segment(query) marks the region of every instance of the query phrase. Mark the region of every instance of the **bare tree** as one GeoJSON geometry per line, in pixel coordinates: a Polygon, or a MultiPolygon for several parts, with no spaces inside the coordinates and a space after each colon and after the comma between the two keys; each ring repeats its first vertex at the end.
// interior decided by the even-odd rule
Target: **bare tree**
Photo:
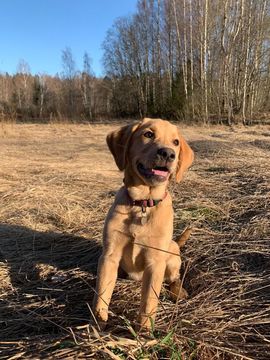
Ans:
{"type": "Polygon", "coordinates": [[[66,108],[67,108],[66,116],[73,117],[75,113],[75,107],[76,87],[75,83],[76,69],[76,63],[73,56],[72,51],[69,47],[66,47],[62,52],[62,66],[63,70],[62,74],[63,80],[63,95],[67,104],[66,108]]]}
{"type": "Polygon", "coordinates": [[[83,102],[85,110],[86,113],[90,120],[92,120],[93,116],[93,110],[92,112],[93,104],[93,81],[94,77],[91,65],[92,60],[87,52],[85,52],[83,58],[83,63],[82,82],[83,102]]]}
{"type": "Polygon", "coordinates": [[[46,75],[44,74],[37,74],[39,75],[35,76],[35,80],[33,88],[33,103],[37,108],[37,114],[40,119],[43,117],[44,110],[46,99],[47,92],[46,79],[46,75]]]}
{"type": "Polygon", "coordinates": [[[190,96],[192,112],[192,119],[196,118],[195,117],[194,104],[194,69],[193,50],[193,18],[192,20],[193,13],[192,0],[189,0],[189,30],[190,50],[189,56],[190,66],[190,90],[191,94],[190,96]]]}
{"type": "Polygon", "coordinates": [[[16,85],[17,83],[16,89],[18,100],[19,108],[22,109],[22,107],[27,107],[29,104],[28,80],[29,79],[30,71],[30,67],[28,63],[23,59],[20,59],[18,64],[17,67],[17,72],[16,85]]]}
{"type": "Polygon", "coordinates": [[[70,47],[66,47],[63,51],[62,49],[62,60],[63,74],[63,78],[71,80],[73,80],[76,74],[76,63],[73,56],[72,51],[70,47]]]}
{"type": "Polygon", "coordinates": [[[17,73],[22,75],[23,77],[23,83],[25,90],[27,87],[27,79],[31,72],[29,64],[23,59],[20,59],[18,64],[17,67],[17,73]]]}

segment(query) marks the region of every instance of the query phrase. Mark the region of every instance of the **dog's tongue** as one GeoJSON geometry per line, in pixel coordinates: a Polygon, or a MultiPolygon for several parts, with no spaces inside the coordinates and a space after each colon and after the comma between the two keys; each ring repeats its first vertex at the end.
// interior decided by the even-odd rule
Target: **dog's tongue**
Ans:
{"type": "Polygon", "coordinates": [[[155,169],[152,169],[153,174],[156,175],[164,177],[167,177],[168,173],[168,171],[164,171],[155,169]]]}

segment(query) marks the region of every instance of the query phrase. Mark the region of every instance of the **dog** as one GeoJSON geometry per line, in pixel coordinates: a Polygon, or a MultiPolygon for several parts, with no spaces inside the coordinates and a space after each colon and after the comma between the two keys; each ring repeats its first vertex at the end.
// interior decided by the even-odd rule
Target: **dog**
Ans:
{"type": "Polygon", "coordinates": [[[107,136],[107,144],[119,169],[124,172],[124,185],[119,190],[106,218],[103,235],[103,251],[98,264],[98,273],[93,308],[96,320],[104,327],[108,319],[108,309],[117,277],[119,267],[132,278],[136,280],[142,280],[141,300],[138,320],[140,328],[149,329],[153,326],[158,305],[158,300],[164,278],[169,285],[170,292],[175,299],[184,298],[186,293],[182,286],[179,273],[181,265],[180,248],[188,236],[187,231],[178,242],[172,241],[173,231],[173,216],[172,199],[167,189],[169,181],[175,177],[176,181],[180,182],[184,173],[192,164],[194,155],[192,150],[182,136],[176,126],[165,120],[146,118],[139,122],[122,127],[107,136]]]}

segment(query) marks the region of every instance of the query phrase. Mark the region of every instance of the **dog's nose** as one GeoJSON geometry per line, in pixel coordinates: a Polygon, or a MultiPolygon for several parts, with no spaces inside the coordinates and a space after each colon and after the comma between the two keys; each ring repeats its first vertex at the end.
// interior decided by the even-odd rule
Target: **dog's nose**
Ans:
{"type": "Polygon", "coordinates": [[[157,152],[158,156],[163,160],[170,162],[174,161],[175,157],[175,151],[173,149],[169,148],[159,148],[157,152]]]}

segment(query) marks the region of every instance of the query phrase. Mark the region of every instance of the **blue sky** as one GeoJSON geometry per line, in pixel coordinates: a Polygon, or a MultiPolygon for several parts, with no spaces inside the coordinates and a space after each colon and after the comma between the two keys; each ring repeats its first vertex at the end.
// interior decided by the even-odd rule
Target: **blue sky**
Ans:
{"type": "Polygon", "coordinates": [[[116,18],[132,14],[136,9],[137,0],[0,0],[0,72],[15,73],[20,59],[24,59],[29,64],[32,73],[45,73],[53,75],[62,71],[61,58],[61,52],[66,47],[71,47],[78,69],[82,69],[83,54],[86,50],[93,60],[92,65],[94,71],[97,76],[102,76],[102,50],[101,45],[106,35],[107,30],[111,27],[116,18]]]}

